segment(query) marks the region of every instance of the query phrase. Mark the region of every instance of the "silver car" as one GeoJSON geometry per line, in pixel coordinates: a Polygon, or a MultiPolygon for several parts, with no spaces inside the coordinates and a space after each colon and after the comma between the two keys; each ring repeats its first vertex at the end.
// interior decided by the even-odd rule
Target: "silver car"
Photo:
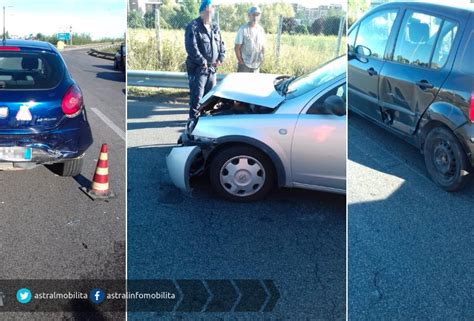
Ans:
{"type": "Polygon", "coordinates": [[[251,201],[260,199],[270,192],[273,187],[293,187],[340,193],[346,192],[346,57],[342,56],[331,61],[312,72],[297,78],[267,74],[232,73],[202,98],[196,119],[188,121],[185,131],[178,140],[180,147],[173,148],[167,158],[167,167],[173,183],[182,190],[190,191],[190,177],[207,173],[214,191],[225,199],[236,201],[251,201]]]}

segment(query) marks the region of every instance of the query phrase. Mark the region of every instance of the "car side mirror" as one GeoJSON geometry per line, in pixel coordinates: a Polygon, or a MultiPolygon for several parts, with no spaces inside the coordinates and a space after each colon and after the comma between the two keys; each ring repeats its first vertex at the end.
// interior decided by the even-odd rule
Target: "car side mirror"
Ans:
{"type": "Polygon", "coordinates": [[[323,105],[324,110],[329,114],[333,114],[338,116],[342,116],[346,114],[346,104],[344,100],[339,96],[335,95],[331,95],[324,100],[323,105]]]}
{"type": "Polygon", "coordinates": [[[359,55],[367,57],[371,56],[371,50],[367,47],[363,45],[357,45],[355,48],[355,52],[358,56],[359,55]]]}

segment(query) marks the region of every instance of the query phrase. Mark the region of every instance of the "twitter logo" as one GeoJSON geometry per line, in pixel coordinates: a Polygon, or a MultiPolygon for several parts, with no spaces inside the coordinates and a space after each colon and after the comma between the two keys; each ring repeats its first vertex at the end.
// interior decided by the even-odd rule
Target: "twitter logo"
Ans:
{"type": "Polygon", "coordinates": [[[31,291],[29,289],[25,288],[22,288],[17,291],[16,297],[19,303],[24,304],[26,304],[31,301],[32,297],[31,291]]]}

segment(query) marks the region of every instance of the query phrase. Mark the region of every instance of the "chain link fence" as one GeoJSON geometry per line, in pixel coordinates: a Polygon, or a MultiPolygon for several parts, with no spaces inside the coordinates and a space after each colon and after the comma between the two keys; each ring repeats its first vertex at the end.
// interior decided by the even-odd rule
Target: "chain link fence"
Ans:
{"type": "MultiPolygon", "coordinates": [[[[346,49],[345,43],[346,17],[345,13],[340,7],[322,6],[315,8],[307,8],[287,3],[273,3],[260,6],[262,13],[260,22],[266,33],[266,41],[264,62],[261,67],[261,72],[300,75],[335,57],[345,53],[346,49]]],[[[198,12],[199,2],[192,0],[185,0],[176,5],[172,0],[159,5],[150,5],[143,11],[131,10],[128,15],[128,53],[127,61],[128,69],[135,70],[174,71],[185,71],[185,64],[186,54],[184,46],[184,31],[187,24],[193,19],[199,16],[198,12]]],[[[247,10],[254,5],[250,3],[238,3],[233,5],[222,5],[216,6],[213,22],[219,25],[226,48],[226,57],[223,66],[219,68],[219,73],[226,73],[235,72],[237,67],[237,59],[234,52],[234,41],[239,26],[247,22],[247,10]]]]}

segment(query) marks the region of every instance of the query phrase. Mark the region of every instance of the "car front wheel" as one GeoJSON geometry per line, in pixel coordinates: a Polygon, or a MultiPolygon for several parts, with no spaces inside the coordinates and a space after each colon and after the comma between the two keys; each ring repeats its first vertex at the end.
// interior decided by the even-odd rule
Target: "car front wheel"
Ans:
{"type": "Polygon", "coordinates": [[[245,202],[258,200],[267,195],[275,184],[275,175],[272,163],[266,155],[257,149],[245,146],[235,146],[219,151],[217,155],[212,159],[209,170],[211,186],[217,194],[226,199],[233,201],[245,202]]]}
{"type": "Polygon", "coordinates": [[[426,137],[423,149],[425,162],[428,172],[435,183],[445,190],[451,192],[461,189],[469,179],[470,164],[465,153],[457,139],[449,129],[442,127],[436,127],[430,131],[426,137]]]}

